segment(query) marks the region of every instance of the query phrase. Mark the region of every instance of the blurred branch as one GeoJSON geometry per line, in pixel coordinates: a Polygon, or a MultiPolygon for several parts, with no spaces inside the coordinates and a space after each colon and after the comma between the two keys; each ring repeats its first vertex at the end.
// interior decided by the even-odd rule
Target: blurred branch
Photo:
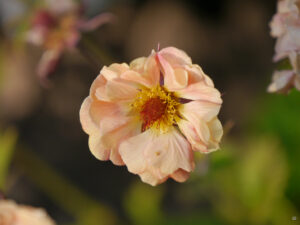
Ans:
{"type": "Polygon", "coordinates": [[[67,212],[74,216],[77,225],[110,225],[119,224],[117,221],[116,216],[110,208],[98,202],[78,188],[73,184],[61,175],[53,168],[37,157],[33,152],[23,148],[17,150],[18,151],[15,158],[16,164],[36,185],[58,205],[62,207],[67,212]]]}
{"type": "Polygon", "coordinates": [[[101,64],[107,65],[111,64],[113,62],[113,58],[105,51],[101,48],[95,43],[90,35],[86,34],[83,34],[79,45],[79,49],[82,54],[83,52],[83,56],[87,57],[89,61],[96,65],[99,67],[99,61],[103,63],[101,64]]]}

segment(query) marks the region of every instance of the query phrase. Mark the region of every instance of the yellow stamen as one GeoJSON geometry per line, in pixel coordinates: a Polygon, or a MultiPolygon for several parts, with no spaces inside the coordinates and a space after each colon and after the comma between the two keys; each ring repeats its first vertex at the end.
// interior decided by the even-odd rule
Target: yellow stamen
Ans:
{"type": "Polygon", "coordinates": [[[178,113],[178,108],[180,104],[177,99],[172,92],[167,91],[164,87],[158,85],[158,86],[151,88],[152,89],[146,88],[142,88],[136,97],[132,105],[134,111],[138,112],[141,120],[143,124],[142,129],[143,131],[150,128],[163,133],[168,131],[172,126],[176,124],[176,122],[179,118],[178,113]]]}

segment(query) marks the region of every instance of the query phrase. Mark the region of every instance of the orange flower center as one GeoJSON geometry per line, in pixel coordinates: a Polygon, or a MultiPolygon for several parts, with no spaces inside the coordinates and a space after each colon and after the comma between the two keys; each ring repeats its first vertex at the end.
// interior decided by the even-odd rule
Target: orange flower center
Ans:
{"type": "Polygon", "coordinates": [[[174,95],[174,93],[168,91],[163,87],[158,85],[158,86],[148,89],[149,88],[144,88],[140,90],[132,104],[133,109],[138,113],[140,121],[142,122],[142,131],[152,128],[161,132],[168,132],[169,128],[176,124],[176,122],[180,119],[178,109],[180,105],[178,99],[174,95]]]}
{"type": "Polygon", "coordinates": [[[143,122],[142,131],[146,130],[149,127],[156,121],[162,117],[165,113],[165,112],[167,105],[167,104],[162,101],[159,97],[155,97],[157,98],[151,98],[145,103],[141,112],[140,113],[141,118],[143,122]]]}

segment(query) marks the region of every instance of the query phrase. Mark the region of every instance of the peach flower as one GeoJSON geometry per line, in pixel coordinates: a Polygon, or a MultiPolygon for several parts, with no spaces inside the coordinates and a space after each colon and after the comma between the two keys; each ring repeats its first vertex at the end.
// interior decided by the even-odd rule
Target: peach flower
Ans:
{"type": "Polygon", "coordinates": [[[143,57],[135,59],[128,65],[124,63],[120,64],[113,64],[108,67],[104,66],[91,86],[90,93],[81,106],[80,118],[83,129],[89,136],[89,147],[94,156],[100,160],[110,160],[116,165],[126,165],[129,171],[140,176],[143,181],[154,186],[163,182],[170,177],[179,182],[183,182],[188,179],[190,173],[194,168],[193,151],[208,153],[218,149],[223,132],[222,126],[217,117],[222,103],[219,91],[215,89],[212,81],[202,70],[198,65],[193,64],[185,52],[173,47],[168,47],[156,52],[152,51],[149,57],[143,57]]]}
{"type": "Polygon", "coordinates": [[[55,225],[55,223],[46,213],[43,209],[39,209],[27,206],[19,205],[12,201],[6,200],[0,200],[0,225],[55,225]]]}
{"type": "Polygon", "coordinates": [[[74,48],[79,42],[82,32],[91,31],[106,23],[110,22],[113,18],[112,14],[108,13],[103,13],[98,15],[91,19],[87,20],[83,15],[84,10],[82,4],[76,4],[71,0],[47,0],[45,8],[39,8],[34,14],[29,31],[27,33],[27,41],[35,45],[42,47],[44,51],[37,69],[37,73],[43,84],[45,84],[49,75],[54,71],[59,60],[62,54],[65,50],[74,48]]]}

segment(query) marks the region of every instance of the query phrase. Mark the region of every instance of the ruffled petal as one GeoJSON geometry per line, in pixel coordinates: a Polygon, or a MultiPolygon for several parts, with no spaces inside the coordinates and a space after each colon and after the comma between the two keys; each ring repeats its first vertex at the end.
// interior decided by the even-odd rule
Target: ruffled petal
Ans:
{"type": "Polygon", "coordinates": [[[152,144],[151,148],[146,148],[145,153],[148,163],[154,167],[159,169],[161,173],[168,175],[172,174],[175,171],[180,168],[188,171],[192,171],[194,166],[193,163],[193,156],[190,145],[179,132],[175,128],[169,132],[158,136],[152,133],[152,144]]]}
{"type": "Polygon", "coordinates": [[[109,102],[124,101],[132,100],[137,95],[138,91],[138,87],[133,83],[129,83],[128,81],[121,79],[113,79],[115,80],[110,80],[106,82],[105,86],[101,86],[96,89],[96,91],[95,96],[96,96],[98,100],[103,101],[109,102]]]}
{"type": "Polygon", "coordinates": [[[188,80],[188,85],[195,84],[193,83],[203,82],[203,84],[212,87],[214,87],[214,84],[212,80],[205,74],[200,66],[196,64],[192,64],[194,65],[187,65],[183,68],[188,72],[189,75],[188,80]]]}
{"type": "Polygon", "coordinates": [[[180,168],[186,171],[192,171],[194,167],[193,159],[193,155],[189,144],[176,129],[175,129],[168,133],[164,134],[159,134],[153,133],[153,131],[149,129],[149,130],[127,140],[122,143],[120,147],[120,153],[129,171],[137,174],[142,173],[149,169],[154,168],[158,170],[161,175],[158,179],[160,180],[167,176],[172,174],[180,168]]]}
{"type": "Polygon", "coordinates": [[[115,79],[107,82],[105,92],[106,95],[111,101],[122,100],[134,99],[138,92],[138,91],[137,87],[130,83],[124,82],[124,80],[120,79],[115,79]]]}
{"type": "Polygon", "coordinates": [[[124,165],[123,161],[119,153],[119,148],[122,142],[140,133],[141,128],[141,124],[133,118],[129,117],[117,118],[118,117],[110,118],[109,117],[101,121],[100,128],[98,133],[90,136],[90,144],[89,146],[91,151],[95,157],[101,160],[110,160],[116,165],[124,165]]]}
{"type": "Polygon", "coordinates": [[[181,89],[186,87],[188,83],[188,73],[184,70],[179,68],[177,69],[173,68],[169,62],[161,55],[158,53],[157,52],[157,57],[160,64],[161,65],[164,77],[164,84],[167,89],[171,91],[173,91],[181,89]]]}
{"type": "Polygon", "coordinates": [[[127,167],[129,172],[136,174],[143,173],[147,167],[147,164],[144,153],[144,150],[148,148],[148,146],[151,145],[151,141],[147,141],[148,137],[148,133],[144,132],[125,141],[120,145],[120,152],[121,156],[127,167]]]}
{"type": "Polygon", "coordinates": [[[186,118],[190,118],[189,117],[190,114],[194,114],[198,117],[202,118],[205,121],[209,121],[213,118],[217,116],[220,110],[221,105],[212,102],[198,101],[193,101],[182,105],[179,110],[181,114],[182,115],[186,118]]]}
{"type": "Polygon", "coordinates": [[[129,65],[130,69],[140,74],[143,74],[145,70],[145,65],[147,61],[147,57],[140,57],[138,58],[137,58],[131,61],[129,65]]]}
{"type": "Polygon", "coordinates": [[[185,171],[181,169],[178,170],[171,175],[171,179],[172,177],[175,181],[180,182],[184,182],[189,178],[190,174],[190,172],[185,171]]]}
{"type": "Polygon", "coordinates": [[[166,176],[165,175],[162,179],[161,176],[157,170],[156,171],[153,169],[149,169],[140,174],[138,175],[140,176],[142,181],[149,184],[153,186],[155,186],[164,182],[169,178],[166,176]]]}
{"type": "Polygon", "coordinates": [[[167,47],[158,52],[158,55],[162,56],[166,61],[173,66],[183,65],[187,65],[192,64],[192,61],[190,57],[183,51],[174,47],[167,47]]]}
{"type": "Polygon", "coordinates": [[[95,122],[92,118],[90,114],[90,109],[92,101],[91,101],[90,97],[87,97],[83,102],[80,109],[80,120],[83,130],[88,134],[95,132],[97,132],[98,128],[97,124],[95,122]]]}
{"type": "Polygon", "coordinates": [[[222,103],[222,101],[220,93],[218,90],[212,87],[204,85],[202,82],[197,82],[199,83],[192,84],[181,90],[176,91],[177,96],[181,98],[187,99],[194,100],[208,101],[213,103],[220,104],[222,103]]]}
{"type": "Polygon", "coordinates": [[[208,149],[210,149],[210,152],[214,151],[218,149],[219,149],[219,144],[223,135],[223,130],[221,122],[216,118],[213,118],[208,124],[208,126],[210,130],[210,140],[209,144],[208,149]]]}
{"type": "Polygon", "coordinates": [[[207,151],[207,147],[209,143],[210,137],[210,132],[208,127],[206,123],[202,120],[194,115],[190,120],[185,120],[183,119],[178,122],[178,125],[181,131],[192,145],[193,150],[198,151],[205,152],[207,151]]]}
{"type": "MultiPolygon", "coordinates": [[[[80,121],[82,125],[83,130],[88,134],[91,134],[99,131],[101,121],[106,121],[105,119],[108,117],[114,117],[118,118],[118,117],[122,118],[123,117],[128,113],[129,107],[126,108],[126,105],[121,103],[117,103],[98,101],[93,101],[91,97],[87,97],[84,101],[81,107],[80,112],[80,121]]],[[[118,121],[117,119],[113,121],[116,123],[118,121]]],[[[114,124],[111,121],[110,125],[114,124]]]]}
{"type": "Polygon", "coordinates": [[[125,63],[120,64],[116,63],[112,64],[109,67],[105,66],[104,66],[100,72],[100,74],[104,76],[105,79],[109,81],[110,80],[118,78],[122,75],[121,74],[129,70],[129,66],[125,63]]]}
{"type": "Polygon", "coordinates": [[[143,57],[133,60],[130,64],[130,71],[124,72],[121,76],[121,78],[129,81],[136,82],[140,84],[149,88],[150,88],[159,84],[160,74],[160,69],[155,59],[155,54],[154,52],[147,58],[143,57]]]}
{"type": "Polygon", "coordinates": [[[181,131],[185,136],[191,144],[194,151],[199,151],[203,153],[209,153],[218,149],[219,147],[218,143],[220,142],[223,133],[223,129],[221,124],[219,120],[215,117],[211,121],[207,122],[203,120],[196,115],[191,113],[187,121],[183,119],[178,122],[178,125],[181,131]]]}
{"type": "Polygon", "coordinates": [[[98,159],[104,161],[109,160],[110,153],[110,149],[108,148],[103,144],[102,137],[99,132],[89,136],[89,140],[88,145],[89,143],[89,148],[92,154],[98,159]]]}

